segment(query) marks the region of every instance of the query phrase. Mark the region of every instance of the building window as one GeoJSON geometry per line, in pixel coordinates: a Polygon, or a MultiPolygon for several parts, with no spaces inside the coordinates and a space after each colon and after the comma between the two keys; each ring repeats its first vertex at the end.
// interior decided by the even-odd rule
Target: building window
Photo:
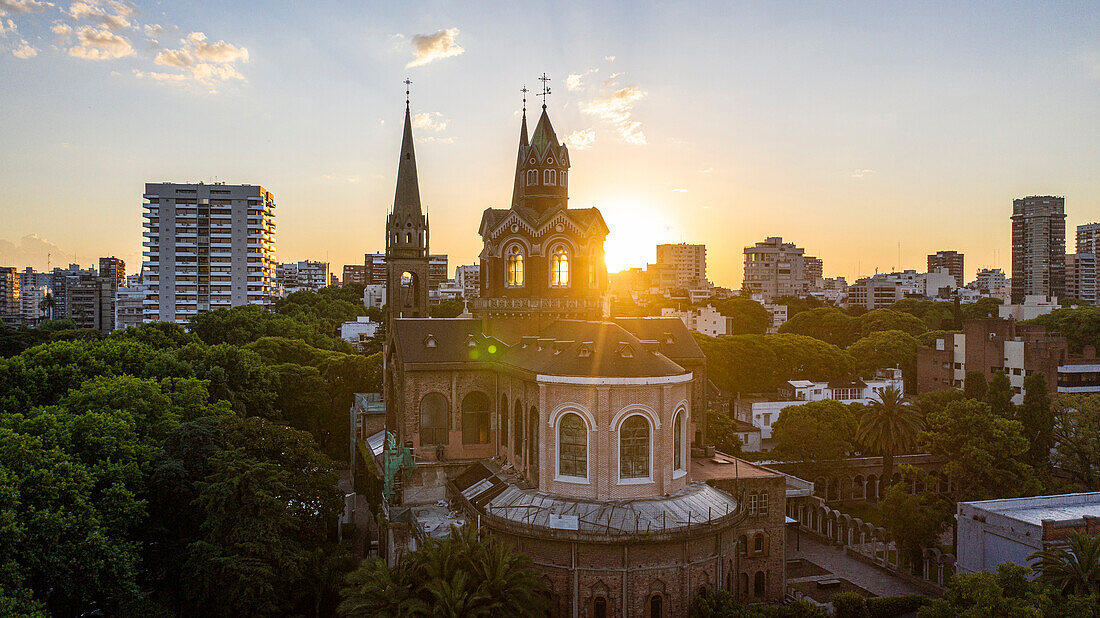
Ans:
{"type": "Polygon", "coordinates": [[[754,578],[754,597],[763,597],[765,594],[765,575],[763,571],[758,571],[754,578]]]}
{"type": "Polygon", "coordinates": [[[739,555],[743,556],[747,556],[748,552],[748,540],[747,535],[740,535],[738,539],[738,551],[739,555]]]}
{"type": "Polygon", "coordinates": [[[650,611],[649,618],[663,618],[663,599],[660,594],[656,594],[651,597],[650,604],[650,611]]]}
{"type": "Polygon", "coordinates": [[[498,411],[500,443],[501,447],[506,451],[508,442],[508,410],[507,395],[502,394],[499,411],[498,411]]]}
{"type": "Polygon", "coordinates": [[[608,618],[608,603],[606,597],[600,596],[595,598],[593,605],[593,614],[594,618],[608,618]]]}
{"type": "Polygon", "coordinates": [[[557,184],[557,171],[552,169],[544,170],[544,185],[551,186],[557,184]]]}
{"type": "Polygon", "coordinates": [[[759,553],[764,551],[764,535],[758,532],[754,535],[753,548],[754,553],[759,553]]]}
{"type": "Polygon", "coordinates": [[[749,516],[766,516],[768,513],[768,508],[769,497],[768,492],[763,492],[759,493],[752,493],[749,497],[749,516]]]}
{"type": "Polygon", "coordinates": [[[462,402],[462,443],[467,444],[483,444],[489,442],[489,419],[490,399],[483,393],[475,391],[466,395],[462,402]]]}
{"type": "Polygon", "coordinates": [[[553,252],[551,258],[551,283],[552,287],[566,287],[569,283],[569,258],[566,249],[562,246],[558,246],[553,252]]]}
{"type": "Polygon", "coordinates": [[[512,431],[513,441],[513,450],[517,465],[520,465],[522,456],[523,432],[523,407],[520,401],[516,400],[514,404],[513,427],[512,431]]]}
{"type": "Polygon", "coordinates": [[[565,187],[567,186],[567,172],[563,170],[563,171],[560,172],[559,182],[560,186],[565,187]]]}
{"type": "Polygon", "coordinates": [[[685,470],[686,468],[684,461],[684,421],[682,412],[678,412],[674,424],[674,462],[676,470],[685,470]]]}
{"type": "Polygon", "coordinates": [[[559,433],[559,475],[583,478],[587,478],[587,425],[581,417],[574,413],[568,413],[563,416],[560,422],[559,433]]]}
{"type": "Polygon", "coordinates": [[[526,173],[526,186],[533,186],[538,184],[538,170],[528,170],[526,173]]]}
{"type": "Polygon", "coordinates": [[[635,414],[627,418],[622,424],[620,430],[620,477],[624,479],[647,478],[650,474],[650,436],[649,423],[643,416],[635,414]]]}
{"type": "Polygon", "coordinates": [[[448,404],[446,398],[441,393],[430,393],[422,399],[420,406],[420,445],[435,445],[448,444],[448,404]]]}
{"type": "Polygon", "coordinates": [[[521,248],[517,245],[513,245],[510,250],[507,259],[508,270],[507,273],[507,287],[523,287],[524,283],[524,256],[521,248]]]}

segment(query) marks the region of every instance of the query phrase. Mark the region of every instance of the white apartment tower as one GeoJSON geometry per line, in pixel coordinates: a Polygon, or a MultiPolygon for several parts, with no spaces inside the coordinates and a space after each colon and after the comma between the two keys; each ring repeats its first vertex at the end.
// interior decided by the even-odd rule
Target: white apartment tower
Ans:
{"type": "Polygon", "coordinates": [[[695,244],[680,243],[656,245],[656,265],[661,266],[671,266],[675,274],[675,284],[677,288],[691,289],[708,287],[706,277],[706,248],[704,244],[695,244]]]}
{"type": "Polygon", "coordinates": [[[147,183],[145,187],[144,279],[150,290],[144,304],[144,321],[173,321],[182,323],[200,312],[249,304],[271,306],[275,296],[275,202],[272,194],[259,185],[147,183]]]}
{"type": "Polygon", "coordinates": [[[758,294],[768,301],[781,296],[806,297],[812,290],[823,289],[822,271],[822,261],[818,258],[805,255],[804,249],[785,241],[780,237],[768,237],[762,242],[758,242],[753,246],[744,248],[744,286],[752,294],[758,294]]]}

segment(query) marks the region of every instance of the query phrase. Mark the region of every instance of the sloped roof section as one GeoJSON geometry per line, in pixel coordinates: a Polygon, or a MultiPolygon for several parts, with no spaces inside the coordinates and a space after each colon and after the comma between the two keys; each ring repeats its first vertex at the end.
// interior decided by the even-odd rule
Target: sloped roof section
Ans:
{"type": "Polygon", "coordinates": [[[685,369],[665,356],[650,350],[646,344],[613,322],[600,322],[576,320],[557,320],[538,334],[522,338],[521,342],[506,351],[501,361],[537,374],[580,377],[623,378],[658,377],[683,375],[687,373],[685,369]]]}
{"type": "Polygon", "coordinates": [[[705,361],[705,355],[692,335],[689,330],[679,318],[669,317],[641,317],[637,318],[616,318],[614,322],[641,340],[657,341],[662,354],[673,360],[694,360],[705,361]]]}

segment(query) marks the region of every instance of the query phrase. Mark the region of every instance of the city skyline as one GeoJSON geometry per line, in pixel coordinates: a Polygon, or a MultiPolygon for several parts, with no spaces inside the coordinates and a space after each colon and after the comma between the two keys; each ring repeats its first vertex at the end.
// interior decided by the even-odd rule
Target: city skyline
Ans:
{"type": "MultiPolygon", "coordinates": [[[[994,6],[887,9],[639,7],[624,24],[616,10],[573,5],[529,11],[500,6],[491,20],[475,20],[451,7],[332,13],[257,15],[248,5],[212,19],[183,5],[86,4],[90,8],[8,0],[3,3],[0,71],[18,87],[2,90],[0,104],[12,112],[0,122],[0,139],[10,145],[0,156],[0,211],[8,225],[0,236],[0,263],[44,267],[34,252],[53,251],[54,266],[112,255],[140,264],[141,186],[152,181],[249,183],[269,187],[280,204],[277,259],[353,264],[384,247],[382,216],[391,208],[406,75],[410,79],[425,206],[434,223],[433,251],[450,254],[453,265],[474,262],[479,244],[475,228],[466,223],[487,207],[507,205],[522,86],[535,90],[541,70],[554,79],[548,104],[574,160],[571,207],[599,206],[611,229],[606,248],[611,272],[653,261],[657,243],[706,243],[709,278],[723,286],[741,285],[743,247],[780,235],[824,260],[824,275],[849,277],[922,266],[928,254],[949,248],[967,254],[967,277],[983,266],[1011,271],[1010,200],[1028,195],[1066,196],[1067,234],[1096,218],[1100,189],[1091,178],[1100,156],[1092,146],[1100,130],[1100,48],[1096,11],[1088,5],[999,9],[994,6]],[[503,51],[551,45],[535,67],[503,51]],[[312,41],[309,34],[331,30],[334,41],[312,41]],[[31,245],[31,259],[20,260],[20,243],[31,245]],[[1009,97],[1024,88],[1035,97],[1009,97]],[[549,21],[545,33],[529,26],[549,21]]],[[[537,110],[542,101],[529,94],[528,110],[537,110]]]]}

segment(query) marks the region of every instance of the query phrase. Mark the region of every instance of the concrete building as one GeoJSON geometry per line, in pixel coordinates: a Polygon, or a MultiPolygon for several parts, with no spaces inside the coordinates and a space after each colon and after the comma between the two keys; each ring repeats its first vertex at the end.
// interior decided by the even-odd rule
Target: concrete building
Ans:
{"type": "Polygon", "coordinates": [[[456,266],[455,271],[454,280],[457,285],[461,286],[463,298],[468,299],[478,298],[480,291],[480,265],[472,264],[474,265],[462,265],[456,266]]]}
{"type": "Polygon", "coordinates": [[[1041,295],[1029,295],[1024,298],[1021,303],[1003,304],[998,307],[998,317],[1005,319],[1012,319],[1018,321],[1030,320],[1052,312],[1060,307],[1057,298],[1051,298],[1041,295]]]}
{"type": "Polygon", "coordinates": [[[144,321],[174,321],[182,324],[200,312],[249,304],[270,307],[275,299],[275,203],[273,195],[262,186],[254,185],[147,183],[145,187],[144,278],[150,289],[145,304],[144,321]]]}
{"type": "Polygon", "coordinates": [[[918,292],[926,298],[951,298],[955,293],[958,288],[957,282],[960,278],[951,273],[946,269],[941,268],[934,271],[918,274],[916,281],[918,292]]]}
{"type": "Polygon", "coordinates": [[[970,283],[970,287],[975,288],[987,294],[996,289],[1002,289],[1008,287],[1008,281],[1004,272],[1000,269],[986,269],[984,268],[977,271],[975,281],[970,283]]]}
{"type": "Polygon", "coordinates": [[[141,274],[126,276],[126,285],[117,289],[115,300],[115,329],[120,330],[141,325],[144,320],[144,302],[149,292],[149,287],[144,283],[141,274]]]}
{"type": "Polygon", "coordinates": [[[905,383],[900,368],[884,368],[877,371],[874,378],[849,381],[818,382],[807,380],[794,380],[786,382],[775,394],[739,396],[734,401],[734,419],[750,423],[761,430],[761,445],[764,450],[772,450],[772,427],[782,411],[788,407],[816,401],[836,400],[846,404],[855,403],[869,404],[877,400],[882,392],[889,388],[894,388],[904,393],[905,383]]]}
{"type": "Polygon", "coordinates": [[[819,259],[805,256],[803,249],[791,243],[784,243],[781,237],[769,237],[762,242],[757,242],[753,247],[744,247],[744,288],[755,294],[759,294],[768,300],[783,296],[806,297],[812,290],[821,288],[821,263],[819,259]]]}
{"type": "Polygon", "coordinates": [[[1020,304],[1026,296],[1041,295],[1052,297],[1064,296],[1065,291],[1065,221],[1064,198],[1052,196],[1031,196],[1014,200],[1012,218],[1012,303],[1020,304]]]}
{"type": "Polygon", "coordinates": [[[1089,304],[1098,304],[1097,286],[1098,280],[1096,255],[1091,253],[1066,254],[1066,294],[1068,298],[1074,298],[1089,304]]]}
{"type": "Polygon", "coordinates": [[[662,244],[656,246],[656,265],[670,265],[674,271],[675,287],[684,289],[707,288],[708,284],[706,276],[706,247],[702,244],[695,244],[680,243],[676,244],[662,244]]]}
{"type": "Polygon", "coordinates": [[[375,285],[368,285],[364,287],[363,303],[367,307],[374,307],[381,308],[386,305],[386,284],[375,285]]]}
{"type": "Polygon", "coordinates": [[[113,257],[103,257],[99,258],[99,276],[113,279],[117,288],[126,285],[126,270],[125,261],[119,258],[113,257]]]}
{"type": "Polygon", "coordinates": [[[927,272],[932,273],[945,268],[955,280],[954,287],[963,287],[965,284],[964,254],[954,251],[943,250],[927,256],[927,272]]]}
{"type": "Polygon", "coordinates": [[[18,273],[19,279],[21,313],[25,324],[35,324],[44,317],[49,317],[48,312],[46,315],[39,306],[49,293],[49,289],[51,277],[49,273],[35,271],[30,267],[26,267],[23,272],[18,273]]]}
{"type": "Polygon", "coordinates": [[[1038,551],[1062,544],[1074,531],[1093,535],[1100,534],[1100,492],[1093,492],[967,502],[957,504],[957,529],[958,547],[956,568],[958,573],[995,572],[999,564],[1009,563],[1025,566],[1035,566],[1029,556],[1038,551]]]}
{"type": "MultiPolygon", "coordinates": [[[[906,297],[904,279],[883,274],[873,276],[860,279],[848,287],[845,305],[849,307],[854,306],[863,307],[870,310],[885,308],[906,297]]],[[[911,285],[911,289],[916,289],[915,276],[914,281],[911,285]]]]}
{"type": "Polygon", "coordinates": [[[111,272],[108,276],[81,276],[77,282],[69,281],[67,288],[67,297],[65,318],[73,320],[78,328],[95,329],[106,335],[115,330],[115,299],[118,288],[116,279],[111,272]]]}
{"type": "Polygon", "coordinates": [[[364,255],[364,279],[363,283],[366,285],[385,285],[387,276],[386,253],[371,253],[364,255]]]}
{"type": "Polygon", "coordinates": [[[23,323],[23,313],[20,290],[20,277],[16,267],[0,267],[0,321],[7,325],[17,325],[23,323]]]}
{"type": "Polygon", "coordinates": [[[299,291],[307,291],[316,292],[328,285],[329,281],[329,263],[325,262],[307,260],[303,261],[277,264],[275,271],[276,288],[282,297],[299,291]]]}
{"type": "Polygon", "coordinates": [[[1023,403],[1025,377],[1037,373],[1042,373],[1047,381],[1048,392],[1087,393],[1100,392],[1100,361],[1096,356],[1096,349],[1088,346],[1079,354],[1069,354],[1066,338],[1049,335],[1044,326],[1019,324],[1015,320],[991,317],[965,320],[962,333],[950,333],[936,340],[934,347],[919,347],[917,358],[917,393],[954,388],[962,389],[967,371],[981,371],[988,382],[998,373],[1006,373],[1014,394],[1013,403],[1023,403]]]}
{"type": "Polygon", "coordinates": [[[367,285],[368,271],[366,265],[344,265],[342,271],[341,284],[345,286],[351,284],[367,285]]]}
{"type": "Polygon", "coordinates": [[[371,321],[368,316],[358,316],[356,320],[342,323],[340,330],[340,334],[341,338],[348,342],[358,351],[362,351],[364,347],[376,334],[380,323],[371,321]]]}

